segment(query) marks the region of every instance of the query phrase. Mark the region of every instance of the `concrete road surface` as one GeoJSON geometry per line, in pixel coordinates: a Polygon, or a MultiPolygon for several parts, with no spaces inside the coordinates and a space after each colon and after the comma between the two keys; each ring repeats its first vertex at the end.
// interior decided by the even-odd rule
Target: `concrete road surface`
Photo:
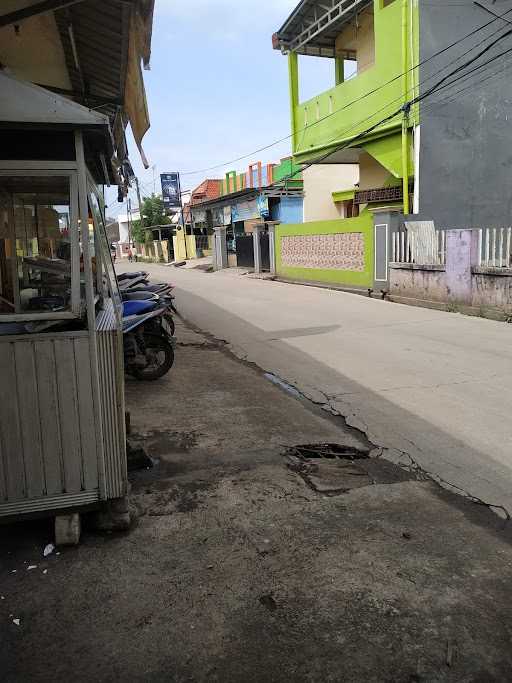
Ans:
{"type": "MultiPolygon", "coordinates": [[[[207,272],[163,266],[147,266],[152,278],[176,283],[178,308],[188,320],[231,344],[234,352],[296,387],[301,393],[343,415],[349,424],[358,427],[387,457],[414,464],[487,503],[503,506],[512,512],[512,328],[504,323],[374,300],[337,291],[255,279],[236,271],[207,272]]],[[[141,268],[122,264],[117,270],[141,268]]]]}

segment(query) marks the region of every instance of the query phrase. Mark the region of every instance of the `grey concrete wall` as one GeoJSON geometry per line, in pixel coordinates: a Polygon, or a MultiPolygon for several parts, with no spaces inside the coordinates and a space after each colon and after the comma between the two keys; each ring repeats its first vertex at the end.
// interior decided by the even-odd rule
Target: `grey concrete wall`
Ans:
{"type": "MultiPolygon", "coordinates": [[[[461,228],[502,227],[510,225],[512,212],[512,84],[511,55],[505,55],[472,75],[469,79],[457,83],[425,99],[421,105],[420,212],[434,219],[438,228],[461,228]],[[456,94],[460,90],[469,86],[469,90],[456,94]]],[[[455,3],[420,0],[420,63],[474,30],[476,34],[420,67],[420,92],[425,92],[453,69],[462,64],[496,39],[512,29],[512,25],[495,19],[471,0],[459,0],[455,3]],[[454,61],[473,46],[473,51],[458,61],[454,61]],[[481,31],[476,29],[490,22],[489,26],[481,31]]],[[[468,69],[473,69],[495,55],[512,47],[512,35],[506,37],[468,69]]],[[[494,13],[502,14],[512,9],[512,0],[498,0],[493,4],[487,3],[494,13]]],[[[512,21],[512,11],[507,17],[512,21]]]]}
{"type": "Polygon", "coordinates": [[[507,314],[512,314],[512,269],[504,269],[493,273],[491,269],[474,269],[470,277],[470,285],[467,297],[458,299],[451,294],[446,272],[444,268],[439,267],[397,264],[390,267],[390,295],[393,296],[425,301],[461,304],[477,308],[496,309],[507,314]]]}
{"type": "Polygon", "coordinates": [[[390,294],[396,296],[431,301],[445,302],[448,296],[448,292],[446,282],[446,273],[443,267],[408,265],[402,264],[399,266],[395,265],[390,268],[390,294]]]}
{"type": "Polygon", "coordinates": [[[491,306],[512,314],[512,270],[508,270],[501,269],[501,273],[492,273],[491,269],[487,269],[486,273],[482,268],[482,272],[474,272],[472,280],[472,305],[477,307],[484,306],[491,306]]]}

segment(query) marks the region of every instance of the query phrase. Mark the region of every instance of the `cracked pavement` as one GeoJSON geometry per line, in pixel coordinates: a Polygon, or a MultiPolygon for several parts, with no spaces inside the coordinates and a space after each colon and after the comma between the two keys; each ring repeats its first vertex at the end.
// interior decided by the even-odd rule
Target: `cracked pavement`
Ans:
{"type": "Polygon", "coordinates": [[[235,358],[224,345],[177,322],[179,344],[174,369],[158,383],[127,381],[127,405],[131,412],[132,440],[147,447],[157,466],[131,474],[131,504],[137,522],[127,534],[98,534],[85,523],[81,545],[43,556],[44,545],[51,540],[51,522],[40,521],[0,527],[0,669],[3,683],[95,682],[235,683],[320,682],[375,683],[495,683],[512,680],[510,585],[512,578],[512,528],[491,512],[379,457],[346,462],[307,463],[309,482],[289,465],[288,447],[299,444],[332,443],[366,452],[371,446],[361,434],[322,408],[322,395],[317,406],[274,384],[255,366],[235,358]],[[361,487],[333,494],[332,475],[339,486],[355,466],[370,475],[361,487]]]}
{"type": "Polygon", "coordinates": [[[329,407],[343,416],[348,424],[363,431],[372,443],[395,462],[405,453],[423,470],[480,500],[512,510],[512,351],[510,327],[503,323],[379,301],[335,291],[250,278],[228,270],[209,274],[197,270],[148,265],[152,278],[176,282],[179,309],[188,320],[229,343],[229,348],[238,356],[285,380],[314,401],[325,399],[329,407]]]}

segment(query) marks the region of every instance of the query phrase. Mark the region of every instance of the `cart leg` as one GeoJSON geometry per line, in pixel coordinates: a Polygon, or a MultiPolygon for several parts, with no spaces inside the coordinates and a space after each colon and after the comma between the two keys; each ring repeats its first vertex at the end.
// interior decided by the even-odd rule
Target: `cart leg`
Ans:
{"type": "Polygon", "coordinates": [[[71,514],[55,516],[55,541],[57,546],[64,545],[78,545],[80,538],[81,528],[80,517],[79,513],[73,513],[71,514]]]}
{"type": "Polygon", "coordinates": [[[124,531],[129,529],[131,525],[131,520],[128,503],[128,496],[111,500],[105,502],[102,507],[95,515],[94,524],[96,529],[103,531],[124,531]]]}

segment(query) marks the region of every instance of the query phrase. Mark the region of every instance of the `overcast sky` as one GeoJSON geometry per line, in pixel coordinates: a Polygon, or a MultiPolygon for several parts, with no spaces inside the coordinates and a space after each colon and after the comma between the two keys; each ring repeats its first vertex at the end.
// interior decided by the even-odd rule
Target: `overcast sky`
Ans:
{"type": "MultiPolygon", "coordinates": [[[[156,0],[152,47],[151,71],[144,72],[151,122],[151,128],[144,139],[143,146],[150,164],[155,166],[156,188],[159,193],[159,173],[178,170],[182,173],[182,189],[192,189],[206,177],[221,177],[226,170],[243,170],[254,161],[276,161],[290,153],[290,141],[237,163],[225,165],[227,161],[242,156],[290,133],[287,57],[272,49],[272,34],[278,30],[299,0],[156,0]],[[223,165],[214,171],[192,175],[186,173],[219,164],[223,165]]],[[[334,76],[331,60],[318,60],[310,58],[301,61],[302,100],[333,86],[334,76]]],[[[144,171],[136,148],[131,145],[131,157],[134,168],[142,183],[143,194],[149,194],[153,188],[153,169],[144,171]]],[[[110,203],[109,214],[114,215],[123,211],[122,205],[110,203]]]]}

